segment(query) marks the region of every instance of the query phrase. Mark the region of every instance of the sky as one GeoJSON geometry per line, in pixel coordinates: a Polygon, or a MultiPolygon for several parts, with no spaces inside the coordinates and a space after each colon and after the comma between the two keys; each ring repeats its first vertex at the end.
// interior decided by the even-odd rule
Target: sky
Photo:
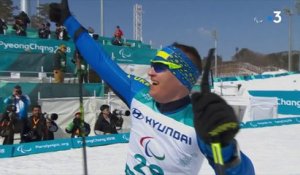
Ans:
{"type": "MultiPolygon", "coordinates": [[[[261,175],[296,175],[300,174],[299,160],[300,150],[300,142],[299,138],[300,124],[290,125],[249,129],[242,129],[237,136],[240,148],[253,162],[256,174],[261,175]]],[[[41,174],[46,175],[74,175],[83,174],[82,149],[73,149],[71,150],[38,154],[26,156],[10,158],[1,158],[1,165],[0,163],[1,174],[10,175],[8,174],[19,175],[37,175],[41,174]]],[[[124,170],[128,144],[116,144],[107,146],[91,147],[87,148],[87,158],[88,175],[117,175],[124,174],[124,170]]],[[[200,171],[199,175],[210,175],[214,174],[211,168],[205,160],[200,171]]]]}
{"type": "MultiPolygon", "coordinates": [[[[104,36],[112,36],[116,26],[119,25],[125,34],[125,38],[129,39],[133,39],[133,7],[136,3],[141,4],[143,9],[142,20],[142,30],[143,42],[147,43],[151,42],[154,48],[158,48],[177,42],[182,43],[196,47],[201,56],[206,56],[209,49],[215,46],[215,41],[212,35],[212,31],[217,31],[217,54],[222,56],[224,60],[229,60],[236,53],[236,49],[247,48],[256,52],[264,54],[285,51],[289,51],[289,17],[285,14],[283,9],[288,8],[293,11],[291,27],[292,39],[292,50],[300,50],[300,32],[300,16],[296,14],[295,5],[295,0],[195,0],[104,0],[104,36]],[[281,11],[281,21],[275,24],[272,20],[278,20],[275,15],[274,11],[281,11]]],[[[71,11],[82,24],[86,27],[90,26],[94,28],[96,33],[100,33],[100,0],[69,0],[69,4],[71,11]]],[[[59,2],[61,0],[39,0],[40,3],[59,2]]],[[[37,0],[30,0],[33,8],[36,4],[37,0]]],[[[20,0],[14,0],[15,5],[19,5],[20,0]]]]}

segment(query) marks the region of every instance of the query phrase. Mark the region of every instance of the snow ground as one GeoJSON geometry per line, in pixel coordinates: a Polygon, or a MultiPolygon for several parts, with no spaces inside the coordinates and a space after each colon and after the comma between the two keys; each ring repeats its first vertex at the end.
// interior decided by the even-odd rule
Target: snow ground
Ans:
{"type": "MultiPolygon", "coordinates": [[[[241,148],[252,160],[256,170],[256,175],[300,175],[300,135],[300,124],[295,125],[290,125],[271,127],[248,129],[242,129],[237,137],[241,148]]],[[[20,157],[8,158],[1,159],[0,168],[1,174],[6,175],[79,175],[84,174],[82,159],[82,149],[75,149],[64,151],[38,154],[20,157]]],[[[87,147],[88,167],[88,175],[115,175],[124,174],[125,162],[128,144],[114,144],[116,145],[111,145],[96,147],[87,147]]],[[[210,175],[214,174],[209,165],[205,162],[199,175],[210,175]]]]}

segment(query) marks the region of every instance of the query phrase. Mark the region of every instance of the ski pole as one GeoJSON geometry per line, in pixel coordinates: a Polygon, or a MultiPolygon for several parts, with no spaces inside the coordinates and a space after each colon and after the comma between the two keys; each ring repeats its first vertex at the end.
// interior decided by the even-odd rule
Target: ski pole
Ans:
{"type": "Polygon", "coordinates": [[[81,125],[80,133],[82,140],[82,144],[83,158],[84,174],[84,175],[88,175],[87,159],[86,144],[85,132],[84,125],[84,111],[83,102],[82,85],[82,81],[80,81],[81,72],[79,69],[80,73],[78,73],[79,87],[79,101],[80,105],[79,107],[80,111],[81,125]]]}
{"type": "MultiPolygon", "coordinates": [[[[222,149],[220,141],[218,137],[213,137],[212,140],[211,145],[210,145],[212,150],[215,167],[215,169],[217,173],[217,175],[226,175],[222,153],[222,149]]],[[[210,70],[211,64],[215,50],[216,49],[210,49],[209,52],[204,70],[203,76],[201,84],[201,91],[204,92],[210,92],[210,88],[209,81],[208,79],[210,70]]]]}

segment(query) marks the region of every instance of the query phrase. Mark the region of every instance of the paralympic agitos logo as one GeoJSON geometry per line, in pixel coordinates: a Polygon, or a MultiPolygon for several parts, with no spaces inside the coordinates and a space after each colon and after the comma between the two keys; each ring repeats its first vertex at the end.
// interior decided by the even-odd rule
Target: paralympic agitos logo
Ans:
{"type": "Polygon", "coordinates": [[[144,149],[144,153],[145,151],[146,156],[151,157],[153,157],[159,160],[164,160],[165,158],[165,154],[161,153],[158,152],[160,151],[156,149],[160,147],[157,147],[154,138],[149,136],[145,136],[140,139],[140,144],[144,149]]]}

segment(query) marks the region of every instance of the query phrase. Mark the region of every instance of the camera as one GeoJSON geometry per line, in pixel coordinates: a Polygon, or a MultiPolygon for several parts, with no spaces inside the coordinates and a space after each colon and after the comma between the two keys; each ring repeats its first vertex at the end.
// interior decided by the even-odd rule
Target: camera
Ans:
{"type": "Polygon", "coordinates": [[[6,111],[9,112],[16,112],[16,110],[17,110],[15,105],[11,104],[10,106],[9,104],[6,108],[6,111]]]}
{"type": "Polygon", "coordinates": [[[129,116],[130,115],[130,111],[128,110],[124,111],[117,109],[115,109],[115,111],[114,109],[112,113],[115,115],[120,115],[129,116]]]}
{"type": "Polygon", "coordinates": [[[124,120],[122,117],[123,116],[128,116],[130,115],[130,111],[128,110],[123,111],[118,109],[116,109],[112,111],[113,115],[119,116],[121,116],[117,118],[119,118],[116,122],[116,124],[115,122],[117,128],[115,129],[119,130],[123,128],[122,127],[124,120]]]}
{"type": "Polygon", "coordinates": [[[43,116],[48,120],[52,121],[56,121],[58,118],[58,114],[54,113],[51,114],[43,113],[43,116]]]}
{"type": "Polygon", "coordinates": [[[58,119],[58,115],[55,113],[50,114],[44,113],[43,112],[43,116],[46,118],[47,122],[47,126],[49,131],[52,132],[56,132],[58,130],[58,126],[57,125],[54,121],[58,119]]]}
{"type": "Polygon", "coordinates": [[[30,131],[22,135],[25,137],[25,138],[34,140],[35,139],[37,138],[37,134],[36,131],[30,131]]]}

